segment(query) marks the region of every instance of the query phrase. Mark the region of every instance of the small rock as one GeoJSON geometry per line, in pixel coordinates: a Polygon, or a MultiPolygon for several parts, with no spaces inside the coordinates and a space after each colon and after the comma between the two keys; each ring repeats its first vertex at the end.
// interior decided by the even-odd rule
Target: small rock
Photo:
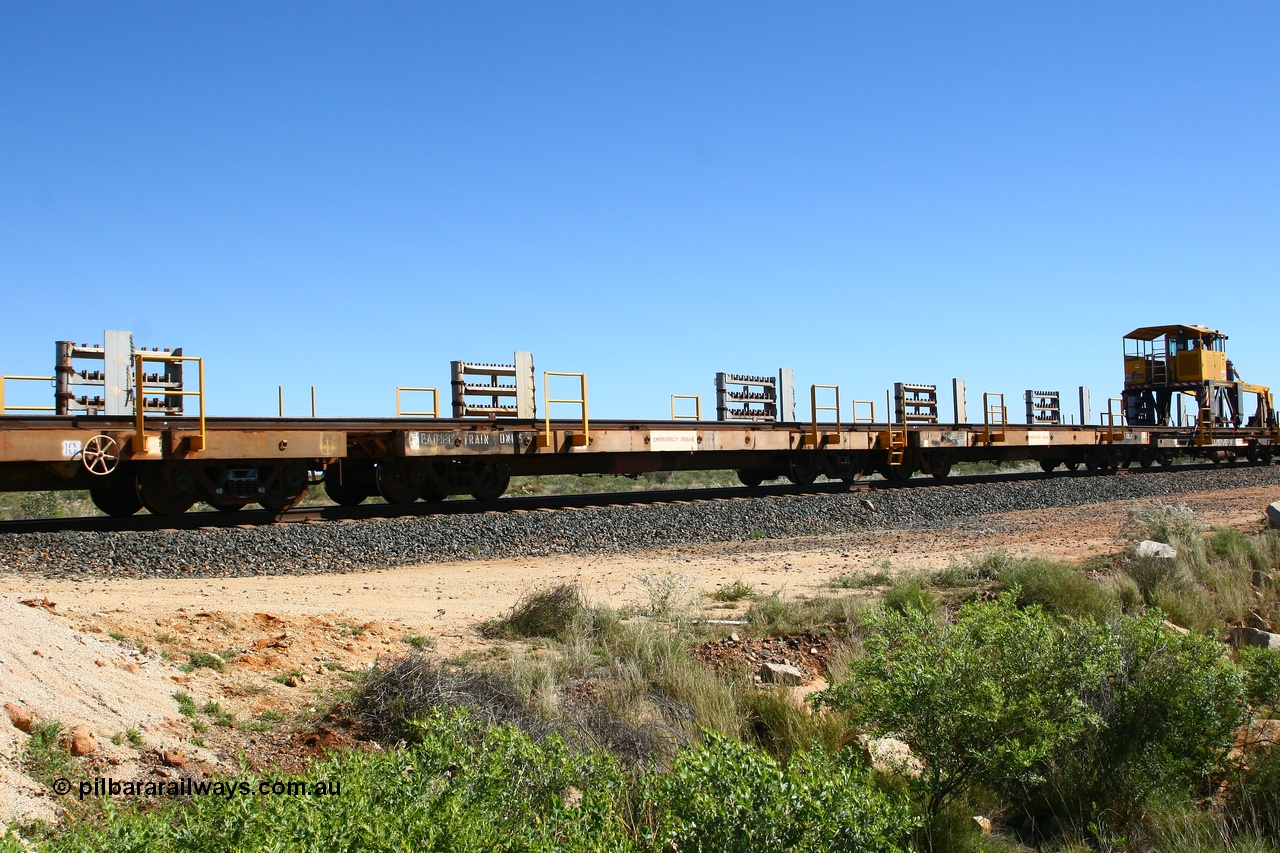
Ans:
{"type": "Polygon", "coordinates": [[[1269,590],[1274,588],[1275,582],[1272,575],[1260,570],[1254,570],[1252,573],[1251,582],[1253,586],[1259,589],[1269,590]]]}
{"type": "Polygon", "coordinates": [[[140,670],[137,664],[130,662],[132,663],[127,664],[125,668],[128,672],[132,673],[136,673],[140,670]]]}
{"type": "Polygon", "coordinates": [[[1182,634],[1187,635],[1191,633],[1189,629],[1179,626],[1167,620],[1163,620],[1161,624],[1163,628],[1182,634]]]}
{"type": "Polygon", "coordinates": [[[729,638],[730,642],[736,643],[740,641],[740,636],[735,631],[734,633],[730,633],[729,638]]]}
{"type": "Polygon", "coordinates": [[[1164,559],[1174,559],[1177,555],[1177,551],[1172,546],[1150,540],[1144,540],[1138,544],[1135,550],[1136,556],[1164,559]]]}
{"type": "Polygon", "coordinates": [[[160,757],[164,764],[173,767],[184,767],[188,762],[187,757],[177,748],[172,750],[160,750],[160,757]]]}
{"type": "Polygon", "coordinates": [[[95,754],[98,750],[98,744],[97,739],[90,727],[84,724],[77,724],[69,729],[63,736],[63,743],[73,756],[81,756],[95,754]]]}
{"type": "Polygon", "coordinates": [[[974,823],[979,829],[983,835],[989,835],[992,831],[992,823],[990,819],[984,816],[977,815],[972,818],[974,823]]]}
{"type": "Polygon", "coordinates": [[[108,666],[108,662],[102,659],[95,660],[95,665],[99,667],[104,667],[108,666]]]}
{"type": "Polygon", "coordinates": [[[909,745],[900,739],[889,737],[867,740],[865,747],[872,762],[873,769],[883,773],[891,773],[912,778],[919,778],[924,768],[923,762],[914,755],[909,745]]]}
{"type": "Polygon", "coordinates": [[[804,682],[803,673],[797,668],[790,665],[765,662],[758,671],[761,682],[786,685],[798,685],[804,682]]]}
{"type": "Polygon", "coordinates": [[[14,726],[25,733],[31,733],[34,726],[33,716],[28,710],[21,706],[11,702],[6,702],[4,708],[14,726]]]}
{"type": "Polygon", "coordinates": [[[1270,504],[1265,511],[1270,524],[1274,528],[1280,528],[1280,500],[1270,504]]]}
{"type": "Polygon", "coordinates": [[[859,502],[860,506],[864,509],[870,511],[874,511],[875,509],[874,503],[869,499],[865,498],[861,498],[859,502]]]}
{"type": "Polygon", "coordinates": [[[1272,633],[1249,627],[1232,627],[1230,631],[1230,643],[1235,646],[1253,646],[1280,651],[1280,634],[1272,633]]]}

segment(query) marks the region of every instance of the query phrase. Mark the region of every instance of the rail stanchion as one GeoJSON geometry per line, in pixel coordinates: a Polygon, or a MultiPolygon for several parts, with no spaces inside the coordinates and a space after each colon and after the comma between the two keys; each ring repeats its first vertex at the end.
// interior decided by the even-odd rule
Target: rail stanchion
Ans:
{"type": "Polygon", "coordinates": [[[48,376],[8,375],[0,377],[0,415],[4,415],[7,411],[38,412],[56,412],[56,406],[10,406],[6,408],[4,387],[5,381],[46,381],[51,382],[55,381],[56,377],[48,376]]]}
{"type": "Polygon", "coordinates": [[[684,419],[701,420],[701,416],[700,397],[695,395],[671,395],[671,420],[677,420],[684,419]],[[695,413],[691,415],[689,414],[678,414],[676,410],[676,400],[693,400],[695,403],[695,413]]]}
{"type": "Polygon", "coordinates": [[[414,387],[402,386],[396,388],[396,417],[422,417],[439,418],[439,398],[438,389],[433,387],[414,387]],[[431,393],[433,402],[430,411],[411,411],[402,409],[401,392],[412,392],[431,393]]]}
{"type": "Polygon", "coordinates": [[[187,447],[190,452],[201,452],[207,447],[206,416],[204,397],[203,362],[202,357],[172,355],[140,352],[135,352],[134,357],[134,391],[135,431],[133,456],[153,455],[147,446],[147,437],[144,426],[146,377],[143,368],[145,362],[196,362],[198,370],[198,391],[177,390],[166,388],[161,389],[164,396],[192,396],[197,398],[200,407],[199,420],[199,435],[187,437],[187,447]]]}
{"type": "Polygon", "coordinates": [[[840,440],[841,425],[840,414],[840,399],[839,386],[831,385],[813,384],[811,388],[811,415],[812,419],[810,433],[804,437],[804,445],[817,449],[823,442],[830,444],[838,444],[840,440]],[[830,411],[835,413],[836,419],[835,424],[836,432],[819,435],[818,422],[818,415],[819,411],[830,411]],[[834,390],[835,404],[830,406],[819,406],[817,400],[817,393],[819,389],[834,390]]]}
{"type": "Polygon", "coordinates": [[[587,378],[585,373],[544,372],[544,413],[545,421],[544,434],[537,437],[537,447],[550,448],[554,447],[551,428],[550,409],[551,404],[567,404],[580,406],[582,415],[582,434],[570,433],[567,437],[572,447],[586,447],[590,442],[589,433],[587,378]],[[548,379],[553,376],[579,379],[580,398],[551,398],[548,379]]]}

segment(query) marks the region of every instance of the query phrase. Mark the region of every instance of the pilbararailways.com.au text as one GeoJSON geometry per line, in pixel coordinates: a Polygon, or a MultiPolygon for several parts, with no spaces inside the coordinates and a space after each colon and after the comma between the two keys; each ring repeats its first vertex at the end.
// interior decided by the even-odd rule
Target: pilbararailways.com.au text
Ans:
{"type": "Polygon", "coordinates": [[[105,776],[73,783],[65,778],[58,778],[52,786],[56,794],[63,795],[75,792],[81,801],[89,797],[134,797],[157,798],[184,797],[218,797],[229,800],[236,797],[249,796],[335,796],[341,795],[341,782],[334,780],[307,781],[299,780],[214,781],[186,778],[175,780],[117,780],[105,776]]]}

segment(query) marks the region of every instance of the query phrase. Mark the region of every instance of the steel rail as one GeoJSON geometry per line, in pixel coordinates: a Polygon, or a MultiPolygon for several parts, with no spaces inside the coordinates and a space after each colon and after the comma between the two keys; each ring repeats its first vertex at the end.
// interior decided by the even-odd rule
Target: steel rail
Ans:
{"type": "Polygon", "coordinates": [[[70,531],[101,532],[124,532],[246,528],[275,524],[333,522],[501,512],[552,511],[596,507],[670,504],[880,491],[913,488],[940,488],[1031,481],[1117,476],[1157,476],[1168,473],[1265,467],[1270,463],[1241,461],[1228,465],[1209,463],[1137,469],[1001,473],[954,476],[940,480],[929,477],[917,477],[905,481],[861,480],[851,484],[838,481],[817,482],[809,486],[781,484],[752,487],[743,486],[535,496],[506,496],[489,502],[469,498],[404,505],[374,503],[348,507],[328,505],[298,507],[278,513],[263,509],[232,512],[194,511],[172,516],[141,514],[121,518],[104,516],[0,521],[0,535],[70,531]]]}

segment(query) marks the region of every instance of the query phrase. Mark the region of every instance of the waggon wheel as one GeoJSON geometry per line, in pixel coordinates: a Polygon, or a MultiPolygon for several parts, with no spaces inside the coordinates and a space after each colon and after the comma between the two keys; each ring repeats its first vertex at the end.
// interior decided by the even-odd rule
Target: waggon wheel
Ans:
{"type": "Polygon", "coordinates": [[[242,510],[247,504],[248,500],[231,500],[221,499],[219,500],[206,500],[207,505],[218,511],[230,513],[242,510]]]}
{"type": "Polygon", "coordinates": [[[510,473],[504,469],[494,466],[486,466],[478,472],[477,481],[471,493],[476,500],[485,501],[497,500],[505,493],[510,481],[510,473]]]}
{"type": "Polygon", "coordinates": [[[90,488],[90,497],[95,506],[110,517],[126,517],[136,513],[144,506],[139,498],[135,484],[129,479],[118,477],[101,486],[90,488]]]}
{"type": "Polygon", "coordinates": [[[368,489],[362,484],[349,481],[339,482],[338,477],[330,472],[326,472],[323,485],[327,496],[338,505],[346,507],[353,507],[360,504],[369,497],[368,489]]]}
{"type": "Polygon", "coordinates": [[[269,511],[282,512],[296,506],[306,496],[309,478],[307,469],[299,463],[291,463],[286,466],[277,479],[269,481],[266,493],[258,499],[258,504],[269,511]]]}
{"type": "Polygon", "coordinates": [[[819,474],[818,466],[811,460],[803,458],[793,458],[790,463],[787,477],[794,484],[800,486],[810,486],[815,482],[819,474]]]}
{"type": "Polygon", "coordinates": [[[1039,464],[1043,472],[1050,473],[1055,470],[1058,464],[1059,464],[1057,460],[1042,459],[1039,464]]]}
{"type": "Polygon", "coordinates": [[[147,463],[142,465],[137,475],[137,495],[143,505],[152,513],[158,515],[178,515],[186,512],[194,503],[196,499],[195,481],[191,472],[179,466],[167,471],[164,465],[157,463],[147,463]]]}
{"type": "Polygon", "coordinates": [[[416,479],[413,471],[407,467],[398,466],[391,462],[381,462],[377,464],[376,481],[379,492],[388,503],[399,505],[413,504],[424,493],[424,483],[420,473],[416,479]]]}
{"type": "Polygon", "coordinates": [[[748,487],[757,487],[761,485],[766,478],[766,472],[760,469],[738,469],[736,473],[739,480],[742,484],[748,487]]]}
{"type": "Polygon", "coordinates": [[[877,469],[885,480],[896,482],[904,482],[910,480],[914,473],[914,468],[908,465],[890,465],[886,464],[877,469]]]}

